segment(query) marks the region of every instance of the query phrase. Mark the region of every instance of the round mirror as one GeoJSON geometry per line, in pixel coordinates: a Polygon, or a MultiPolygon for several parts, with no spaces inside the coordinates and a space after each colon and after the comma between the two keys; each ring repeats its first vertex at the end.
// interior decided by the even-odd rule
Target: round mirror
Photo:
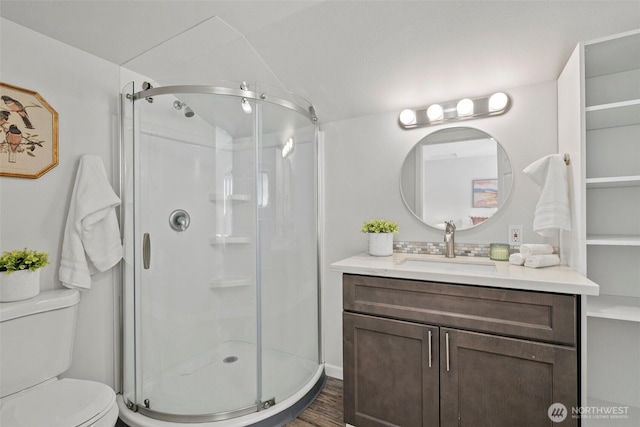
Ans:
{"type": "Polygon", "coordinates": [[[427,225],[444,230],[446,221],[453,220],[457,230],[469,229],[488,220],[503,206],[509,195],[512,185],[512,171],[509,159],[503,148],[491,135],[473,128],[455,127],[436,131],[421,139],[408,154],[402,167],[401,176],[401,194],[406,205],[415,216],[427,225]]]}

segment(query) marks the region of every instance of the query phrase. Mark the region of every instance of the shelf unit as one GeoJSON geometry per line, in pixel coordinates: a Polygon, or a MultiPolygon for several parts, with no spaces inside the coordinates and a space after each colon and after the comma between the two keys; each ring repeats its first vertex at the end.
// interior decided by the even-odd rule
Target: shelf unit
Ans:
{"type": "Polygon", "coordinates": [[[232,288],[243,287],[252,285],[253,280],[247,277],[243,277],[239,278],[230,278],[212,279],[210,282],[210,289],[219,289],[232,288]]]}
{"type": "Polygon", "coordinates": [[[596,317],[609,319],[620,320],[635,322],[640,322],[640,297],[605,295],[600,295],[599,297],[588,297],[588,308],[587,315],[591,317],[596,317]]]}
{"type": "Polygon", "coordinates": [[[209,238],[209,244],[212,245],[238,244],[247,244],[251,243],[251,238],[247,236],[215,236],[209,238]]]}
{"type": "Polygon", "coordinates": [[[615,406],[628,408],[628,417],[624,420],[583,417],[583,425],[589,426],[640,425],[640,293],[640,29],[626,33],[579,44],[558,80],[558,124],[559,152],[569,153],[572,159],[571,182],[573,203],[576,208],[573,231],[562,239],[570,242],[570,266],[600,285],[600,296],[583,297],[582,331],[582,406],[615,406]]]}
{"type": "Polygon", "coordinates": [[[237,202],[249,202],[251,199],[250,195],[246,194],[234,194],[225,196],[224,194],[213,193],[209,195],[209,200],[213,203],[228,201],[237,202]]]}

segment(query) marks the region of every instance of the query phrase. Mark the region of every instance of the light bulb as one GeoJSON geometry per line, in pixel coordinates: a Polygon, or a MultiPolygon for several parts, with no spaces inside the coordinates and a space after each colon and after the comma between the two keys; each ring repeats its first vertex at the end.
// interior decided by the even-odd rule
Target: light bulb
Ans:
{"type": "Polygon", "coordinates": [[[243,97],[241,101],[241,105],[244,112],[248,114],[251,114],[252,110],[252,108],[249,102],[246,98],[243,97]]]}
{"type": "Polygon", "coordinates": [[[473,114],[474,110],[474,105],[472,100],[467,98],[460,100],[457,104],[457,105],[456,109],[459,116],[467,116],[473,114]]]}
{"type": "Polygon", "coordinates": [[[509,98],[505,93],[499,92],[492,95],[489,99],[489,111],[498,111],[502,110],[507,106],[509,98]]]}
{"type": "Polygon", "coordinates": [[[411,125],[416,123],[416,115],[414,110],[408,109],[404,109],[400,114],[399,119],[402,124],[406,126],[411,125]]]}
{"type": "Polygon", "coordinates": [[[430,121],[435,121],[443,119],[444,114],[442,106],[438,104],[434,104],[430,106],[429,106],[427,110],[427,116],[430,121]]]}

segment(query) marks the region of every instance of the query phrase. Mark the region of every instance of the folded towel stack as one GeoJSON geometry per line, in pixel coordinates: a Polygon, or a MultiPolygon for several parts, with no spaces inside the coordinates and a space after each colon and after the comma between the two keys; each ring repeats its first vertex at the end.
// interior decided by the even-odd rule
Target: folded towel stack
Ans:
{"type": "Polygon", "coordinates": [[[533,255],[526,258],[523,266],[531,268],[536,268],[552,266],[560,264],[560,257],[556,254],[547,254],[545,255],[533,255]]]}
{"type": "Polygon", "coordinates": [[[509,263],[513,265],[517,265],[521,266],[525,264],[525,260],[524,256],[520,253],[514,253],[509,256],[509,263]]]}
{"type": "Polygon", "coordinates": [[[510,264],[534,268],[546,267],[560,264],[560,259],[558,255],[553,253],[554,249],[552,245],[546,244],[524,244],[520,246],[520,253],[515,253],[510,255],[509,260],[510,264]]]}
{"type": "Polygon", "coordinates": [[[520,247],[520,253],[526,258],[533,255],[538,255],[553,254],[553,246],[548,244],[522,244],[520,247]]]}

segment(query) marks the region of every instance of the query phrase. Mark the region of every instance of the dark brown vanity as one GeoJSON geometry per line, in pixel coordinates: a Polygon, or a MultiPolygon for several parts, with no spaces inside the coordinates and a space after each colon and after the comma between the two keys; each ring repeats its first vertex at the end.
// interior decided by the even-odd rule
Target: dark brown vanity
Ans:
{"type": "Polygon", "coordinates": [[[576,426],[579,421],[571,417],[571,408],[579,406],[579,297],[575,295],[431,281],[346,273],[343,274],[344,392],[345,422],[358,427],[377,426],[442,426],[533,427],[557,425],[576,426]],[[562,403],[566,409],[565,420],[557,424],[549,418],[562,416],[558,411],[550,415],[549,408],[553,403],[562,403]]]}

